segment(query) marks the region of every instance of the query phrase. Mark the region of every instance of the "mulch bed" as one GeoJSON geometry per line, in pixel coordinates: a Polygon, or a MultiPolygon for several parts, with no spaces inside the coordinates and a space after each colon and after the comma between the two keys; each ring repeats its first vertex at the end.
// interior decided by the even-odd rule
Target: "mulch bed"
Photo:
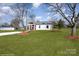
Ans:
{"type": "Polygon", "coordinates": [[[77,39],[78,41],[79,37],[79,36],[66,36],[65,38],[73,40],[76,40],[77,39]]]}
{"type": "Polygon", "coordinates": [[[24,36],[28,35],[28,32],[24,31],[22,32],[18,35],[24,36]]]}

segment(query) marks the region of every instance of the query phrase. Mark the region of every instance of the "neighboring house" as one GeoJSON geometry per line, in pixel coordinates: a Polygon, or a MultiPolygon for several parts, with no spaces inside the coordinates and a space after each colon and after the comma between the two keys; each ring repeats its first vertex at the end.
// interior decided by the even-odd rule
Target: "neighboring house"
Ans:
{"type": "Polygon", "coordinates": [[[37,22],[33,23],[34,22],[29,22],[28,27],[27,25],[28,28],[26,29],[33,30],[52,30],[53,27],[52,22],[45,21],[43,22],[42,20],[41,22],[37,22]]]}
{"type": "Polygon", "coordinates": [[[14,27],[0,27],[0,30],[15,30],[14,27]]]}

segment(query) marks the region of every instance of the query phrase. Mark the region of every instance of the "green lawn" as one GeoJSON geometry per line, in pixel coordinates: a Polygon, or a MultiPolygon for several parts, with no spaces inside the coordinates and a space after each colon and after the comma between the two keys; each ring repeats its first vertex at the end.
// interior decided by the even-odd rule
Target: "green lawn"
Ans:
{"type": "MultiPolygon", "coordinates": [[[[24,55],[29,56],[27,55],[34,56],[52,56],[59,55],[57,56],[64,55],[79,55],[79,40],[71,40],[64,38],[65,36],[69,35],[69,30],[65,29],[64,29],[59,32],[44,31],[33,31],[28,34],[29,35],[23,36],[17,34],[17,35],[4,36],[0,37],[0,55],[24,55]]],[[[79,32],[79,31],[77,32],[78,34],[79,32]]]]}

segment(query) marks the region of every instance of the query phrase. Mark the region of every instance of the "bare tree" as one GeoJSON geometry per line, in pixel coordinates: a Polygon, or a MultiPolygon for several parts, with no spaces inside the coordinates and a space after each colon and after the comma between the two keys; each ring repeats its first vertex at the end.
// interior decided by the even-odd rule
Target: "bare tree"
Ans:
{"type": "Polygon", "coordinates": [[[60,29],[65,27],[65,24],[63,20],[61,18],[58,22],[58,28],[60,29]]]}
{"type": "Polygon", "coordinates": [[[16,18],[11,21],[11,26],[15,28],[16,30],[19,29],[20,25],[19,27],[20,23],[20,22],[18,18],[16,18]]]}
{"type": "Polygon", "coordinates": [[[65,3],[63,4],[62,3],[60,4],[60,3],[56,3],[56,4],[47,4],[52,7],[52,12],[60,14],[65,20],[68,21],[68,23],[70,24],[71,27],[71,36],[75,36],[76,35],[76,26],[77,26],[77,22],[79,17],[79,12],[75,10],[77,9],[78,6],[77,6],[78,4],[75,3],[70,3],[68,4],[67,3],[65,4],[65,3]],[[63,9],[65,9],[63,10],[63,9]],[[65,11],[64,11],[65,10],[65,11]]]}
{"type": "Polygon", "coordinates": [[[25,17],[27,13],[26,4],[20,3],[16,4],[14,4],[16,5],[12,7],[12,8],[16,14],[15,17],[17,17],[21,23],[24,29],[26,29],[24,23],[24,17],[25,17]]]}
{"type": "Polygon", "coordinates": [[[37,17],[33,14],[30,14],[31,22],[32,20],[35,24],[35,17],[37,17]]]}

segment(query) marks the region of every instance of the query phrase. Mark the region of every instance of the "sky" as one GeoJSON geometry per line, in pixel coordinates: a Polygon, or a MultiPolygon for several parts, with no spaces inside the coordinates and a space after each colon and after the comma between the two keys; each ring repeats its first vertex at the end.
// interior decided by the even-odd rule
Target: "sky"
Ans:
{"type": "MultiPolygon", "coordinates": [[[[48,6],[44,4],[40,3],[33,3],[31,4],[31,3],[27,5],[29,6],[27,6],[29,11],[31,12],[29,13],[33,13],[35,16],[35,20],[38,21],[36,20],[41,21],[48,21],[52,18],[49,16],[51,16],[49,12],[48,11],[48,6]]],[[[10,7],[15,4],[0,4],[0,8],[1,12],[0,13],[0,17],[1,19],[0,24],[5,23],[10,23],[13,17],[12,15],[15,13],[11,10],[11,8],[10,7]],[[6,13],[6,14],[5,15],[5,13],[6,13]]]]}
{"type": "MultiPolygon", "coordinates": [[[[28,3],[26,7],[26,9],[27,7],[29,12],[27,13],[30,14],[30,13],[35,15],[35,20],[38,21],[45,21],[58,20],[62,18],[60,15],[56,14],[54,15],[50,12],[47,11],[53,7],[46,5],[48,4],[36,3],[28,3]]],[[[15,12],[11,9],[12,5],[13,7],[15,3],[11,4],[13,3],[7,4],[1,3],[0,6],[0,24],[5,23],[10,23],[14,16],[12,15],[15,15],[15,12]]],[[[64,7],[63,10],[63,11],[67,11],[64,7]]],[[[77,7],[77,11],[79,11],[79,7],[77,7]]],[[[28,16],[27,18],[30,19],[28,16]]],[[[65,15],[68,16],[68,14],[65,15]]],[[[78,6],[79,6],[79,5],[78,4],[78,6]]],[[[25,21],[25,20],[24,19],[24,21],[25,21]]],[[[26,18],[25,18],[25,19],[26,19],[26,18]]]]}

